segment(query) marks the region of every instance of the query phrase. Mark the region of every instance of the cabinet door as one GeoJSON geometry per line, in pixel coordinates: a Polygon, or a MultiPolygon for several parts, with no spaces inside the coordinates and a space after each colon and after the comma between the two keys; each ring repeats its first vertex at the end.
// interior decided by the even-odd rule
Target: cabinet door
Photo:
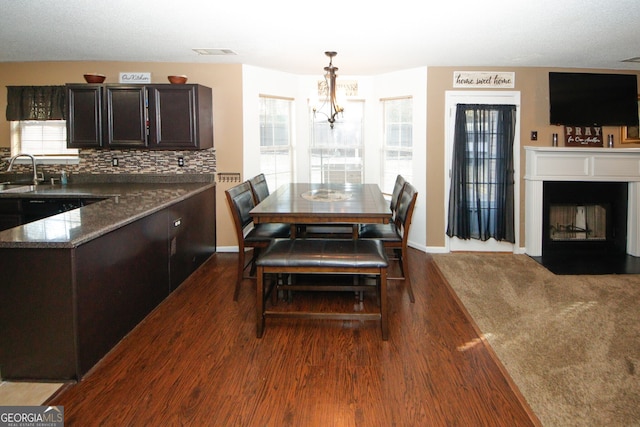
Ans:
{"type": "MultiPolygon", "coordinates": [[[[0,287],[0,359],[2,363],[2,378],[21,380],[29,379],[62,381],[77,378],[76,361],[76,346],[74,342],[74,312],[73,299],[74,295],[71,250],[67,248],[51,248],[0,248],[2,283],[0,287]]],[[[1,423],[19,425],[23,423],[1,423]]]]}
{"type": "Polygon", "coordinates": [[[215,186],[176,204],[168,208],[170,261],[169,265],[171,289],[175,289],[205,261],[216,251],[215,212],[215,186]]]}
{"type": "Polygon", "coordinates": [[[67,148],[97,148],[101,147],[103,143],[102,136],[102,103],[103,89],[101,85],[67,85],[67,105],[68,109],[67,126],[67,148]]]}
{"type": "Polygon", "coordinates": [[[209,148],[213,146],[212,107],[211,89],[200,85],[149,85],[148,89],[149,103],[149,140],[150,148],[163,149],[194,149],[209,148]]]}
{"type": "Polygon", "coordinates": [[[75,282],[77,347],[79,378],[85,373],[128,333],[169,294],[168,248],[167,239],[167,215],[165,211],[160,211],[79,246],[75,251],[75,282]]]}
{"type": "Polygon", "coordinates": [[[112,148],[138,148],[147,146],[147,131],[146,90],[144,86],[108,85],[105,88],[105,110],[106,118],[105,125],[106,129],[105,136],[108,146],[112,148]]]}

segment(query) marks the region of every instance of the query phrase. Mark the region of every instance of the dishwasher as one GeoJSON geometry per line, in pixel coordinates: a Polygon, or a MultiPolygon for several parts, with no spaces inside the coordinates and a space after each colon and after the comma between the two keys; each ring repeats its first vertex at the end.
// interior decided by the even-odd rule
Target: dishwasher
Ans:
{"type": "Polygon", "coordinates": [[[37,199],[37,198],[22,199],[22,224],[27,223],[41,219],[64,212],[79,208],[88,204],[89,204],[87,200],[74,198],[66,199],[59,199],[45,198],[37,199]]]}

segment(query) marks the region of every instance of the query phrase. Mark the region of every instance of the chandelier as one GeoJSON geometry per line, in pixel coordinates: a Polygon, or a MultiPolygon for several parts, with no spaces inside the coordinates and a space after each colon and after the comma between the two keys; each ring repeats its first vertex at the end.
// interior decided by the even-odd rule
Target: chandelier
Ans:
{"type": "Polygon", "coordinates": [[[327,91],[329,107],[329,113],[327,114],[319,111],[314,107],[314,115],[319,112],[326,115],[331,128],[333,129],[336,118],[336,116],[344,111],[343,107],[338,105],[336,99],[336,80],[338,68],[332,65],[332,60],[337,54],[338,52],[328,51],[324,53],[330,60],[328,66],[324,67],[325,75],[324,74],[325,83],[325,87],[327,91]]]}

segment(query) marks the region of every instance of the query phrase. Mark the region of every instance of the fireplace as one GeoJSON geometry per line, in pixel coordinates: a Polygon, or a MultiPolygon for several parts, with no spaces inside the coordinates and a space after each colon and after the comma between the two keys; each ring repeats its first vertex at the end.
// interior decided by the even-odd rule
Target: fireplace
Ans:
{"type": "Polygon", "coordinates": [[[626,253],[628,186],[626,182],[600,182],[544,181],[543,186],[543,222],[542,255],[582,254],[589,253],[626,253]]]}
{"type": "Polygon", "coordinates": [[[624,148],[525,147],[526,157],[525,186],[525,252],[535,259],[558,257],[564,265],[574,258],[576,268],[590,267],[591,261],[609,263],[608,267],[600,269],[599,273],[640,272],[640,149],[624,148]],[[617,270],[609,267],[618,263],[617,270]]]}

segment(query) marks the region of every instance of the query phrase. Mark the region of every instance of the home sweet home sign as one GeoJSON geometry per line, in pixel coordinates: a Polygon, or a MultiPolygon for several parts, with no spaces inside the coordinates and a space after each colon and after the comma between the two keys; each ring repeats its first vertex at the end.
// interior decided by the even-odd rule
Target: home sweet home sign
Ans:
{"type": "Polygon", "coordinates": [[[453,88],[489,88],[493,89],[500,88],[515,88],[515,72],[489,72],[467,71],[455,71],[453,75],[453,88]]]}
{"type": "Polygon", "coordinates": [[[565,126],[565,146],[599,147],[603,147],[602,127],[566,126],[565,126]]]}

